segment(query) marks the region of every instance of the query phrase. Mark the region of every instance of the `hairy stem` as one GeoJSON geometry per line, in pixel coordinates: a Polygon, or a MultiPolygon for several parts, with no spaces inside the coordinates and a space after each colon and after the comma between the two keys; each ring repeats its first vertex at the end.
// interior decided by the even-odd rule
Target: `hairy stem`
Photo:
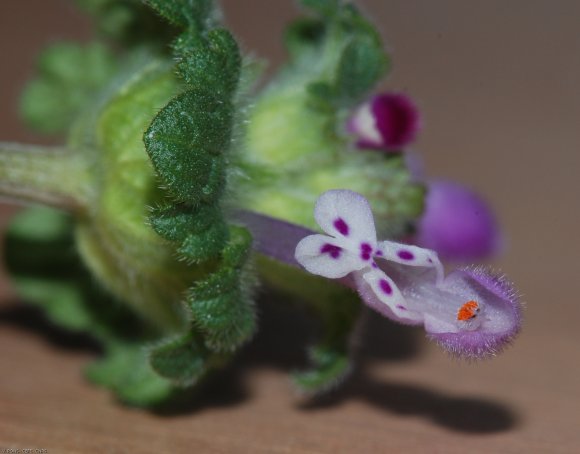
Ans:
{"type": "Polygon", "coordinates": [[[40,203],[68,211],[76,212],[86,207],[90,189],[90,176],[86,159],[83,155],[77,152],[63,148],[0,142],[0,196],[21,203],[40,203]]]}

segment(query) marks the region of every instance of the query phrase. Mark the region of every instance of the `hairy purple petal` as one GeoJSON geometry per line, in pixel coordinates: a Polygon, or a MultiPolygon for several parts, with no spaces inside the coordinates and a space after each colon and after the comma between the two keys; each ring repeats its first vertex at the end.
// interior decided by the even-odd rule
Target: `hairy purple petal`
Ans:
{"type": "Polygon", "coordinates": [[[445,181],[435,181],[428,184],[429,189],[425,203],[425,211],[419,222],[416,240],[420,246],[434,250],[444,259],[455,261],[476,261],[491,255],[497,252],[501,243],[501,235],[492,211],[482,198],[467,188],[457,183],[445,181]]]}
{"type": "Polygon", "coordinates": [[[471,331],[428,333],[428,337],[436,342],[445,349],[456,356],[473,359],[478,359],[498,354],[512,341],[521,329],[522,319],[522,311],[518,295],[513,286],[503,276],[495,274],[483,268],[467,268],[453,272],[443,285],[460,293],[465,292],[465,299],[472,299],[474,294],[477,295],[478,302],[485,305],[485,313],[481,315],[483,319],[478,329],[471,331]]]}

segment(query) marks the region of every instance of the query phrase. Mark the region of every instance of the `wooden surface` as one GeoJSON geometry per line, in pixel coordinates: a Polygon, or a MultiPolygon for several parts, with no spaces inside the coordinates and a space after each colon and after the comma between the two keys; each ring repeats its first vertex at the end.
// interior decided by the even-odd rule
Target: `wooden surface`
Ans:
{"type": "MultiPolygon", "coordinates": [[[[40,448],[52,453],[126,452],[265,453],[371,453],[380,452],[475,453],[580,453],[580,291],[579,280],[580,104],[580,33],[577,26],[580,3],[573,1],[489,1],[483,2],[370,0],[363,3],[377,18],[394,53],[396,68],[387,86],[412,92],[424,111],[426,128],[418,147],[424,152],[431,174],[455,178],[479,189],[496,206],[506,232],[506,252],[497,263],[517,283],[527,302],[525,329],[513,348],[497,359],[473,365],[456,362],[422,339],[421,333],[375,319],[363,337],[360,371],[342,391],[320,402],[305,402],[293,393],[285,373],[303,362],[300,342],[308,328],[299,317],[264,298],[261,335],[196,400],[180,409],[154,414],[119,406],[107,393],[86,383],[80,371],[97,353],[91,343],[48,326],[40,314],[17,302],[4,281],[0,306],[0,448],[40,448]]],[[[15,100],[37,49],[55,38],[87,36],[86,22],[80,22],[64,0],[3,0],[0,6],[0,100],[0,139],[34,141],[16,120],[15,100]]],[[[245,2],[225,1],[229,19],[247,46],[279,61],[280,47],[270,38],[292,14],[290,0],[245,2]]]]}

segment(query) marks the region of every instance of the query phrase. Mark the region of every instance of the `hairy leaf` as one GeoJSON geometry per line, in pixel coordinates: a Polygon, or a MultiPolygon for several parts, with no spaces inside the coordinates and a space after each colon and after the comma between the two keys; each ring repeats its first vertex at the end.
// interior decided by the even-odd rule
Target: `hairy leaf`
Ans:
{"type": "Polygon", "coordinates": [[[179,59],[178,72],[190,89],[210,91],[219,97],[225,99],[231,98],[238,86],[241,70],[241,57],[237,43],[229,31],[220,28],[209,31],[205,37],[182,35],[176,42],[174,47],[179,59]]]}
{"type": "Polygon", "coordinates": [[[123,45],[130,47],[143,46],[152,46],[163,52],[169,43],[176,36],[176,31],[173,26],[163,20],[141,0],[76,0],[80,7],[95,17],[97,31],[106,38],[110,38],[123,45]]]}
{"type": "Polygon", "coordinates": [[[309,72],[308,89],[313,98],[312,105],[318,109],[322,108],[328,113],[339,108],[348,108],[360,102],[384,75],[388,67],[388,57],[383,49],[379,35],[372,25],[361,15],[353,5],[337,0],[302,0],[303,4],[315,11],[320,18],[312,19],[299,19],[289,27],[286,36],[286,43],[293,58],[292,66],[296,72],[295,76],[301,80],[306,79],[309,72]]]}
{"type": "Polygon", "coordinates": [[[103,357],[88,367],[87,374],[91,380],[114,391],[121,400],[134,405],[151,406],[168,398],[175,390],[170,382],[158,376],[148,364],[148,358],[142,344],[151,342],[158,334],[127,308],[111,298],[94,285],[94,280],[83,267],[78,256],[74,253],[72,223],[69,217],[55,210],[35,207],[19,213],[13,220],[8,230],[6,240],[6,261],[20,296],[28,303],[36,304],[44,309],[51,322],[74,332],[89,332],[103,346],[103,357]]]}
{"type": "Polygon", "coordinates": [[[150,407],[164,402],[176,392],[175,384],[161,376],[151,367],[147,353],[142,345],[112,343],[107,346],[107,353],[103,358],[89,365],[86,370],[87,377],[95,383],[113,390],[120,400],[131,405],[150,407]]]}
{"type": "Polygon", "coordinates": [[[187,333],[176,338],[164,341],[160,344],[152,348],[149,353],[149,360],[152,367],[160,376],[170,380],[174,385],[183,387],[189,386],[196,382],[207,370],[205,360],[208,353],[207,350],[192,333],[187,333]]]}
{"type": "Polygon", "coordinates": [[[359,100],[371,90],[384,73],[387,65],[387,60],[383,51],[379,44],[371,37],[367,35],[355,37],[349,44],[347,44],[342,54],[337,70],[336,81],[337,96],[341,102],[347,105],[351,105],[359,100]]]}
{"type": "Polygon", "coordinates": [[[310,353],[312,364],[311,370],[293,373],[293,381],[300,391],[309,394],[317,394],[329,391],[339,386],[346,378],[352,369],[352,365],[347,352],[343,351],[333,351],[322,347],[312,348],[310,353]]]}
{"type": "Polygon", "coordinates": [[[117,63],[111,52],[103,45],[97,42],[86,45],[63,43],[55,44],[42,53],[38,65],[38,77],[30,82],[24,91],[21,103],[21,114],[30,126],[43,133],[57,133],[65,131],[71,124],[73,120],[100,88],[110,79],[117,69],[117,63]]]}
{"type": "Polygon", "coordinates": [[[244,264],[247,257],[248,233],[232,228],[232,241],[228,244],[229,230],[220,207],[220,202],[226,183],[226,157],[231,144],[234,125],[234,101],[239,83],[241,70],[241,58],[237,43],[227,30],[213,27],[213,15],[210,1],[151,0],[147,2],[169,20],[185,29],[172,46],[177,63],[177,73],[184,83],[185,91],[169,102],[154,119],[144,136],[145,145],[154,167],[165,188],[173,201],[173,205],[154,211],[150,222],[157,233],[174,243],[179,256],[189,262],[207,262],[212,264],[213,272],[203,280],[193,283],[185,303],[190,312],[193,325],[192,330],[168,345],[161,356],[152,356],[152,363],[157,370],[166,369],[165,375],[172,376],[175,362],[185,361],[192,347],[188,340],[197,328],[204,336],[204,345],[214,352],[230,352],[249,339],[255,330],[255,311],[251,293],[253,281],[246,276],[244,264]]]}
{"type": "Polygon", "coordinates": [[[224,218],[219,206],[203,204],[193,207],[183,204],[181,204],[155,209],[151,218],[151,225],[157,233],[166,239],[172,241],[184,241],[191,234],[201,233],[210,229],[213,224],[221,222],[224,218]]]}
{"type": "Polygon", "coordinates": [[[230,230],[230,241],[223,251],[221,265],[216,271],[205,279],[196,283],[189,293],[187,302],[194,324],[206,335],[206,344],[210,349],[220,352],[232,351],[252,337],[256,328],[256,318],[253,298],[254,280],[249,271],[246,264],[252,241],[251,236],[245,228],[233,227],[230,230]]]}
{"type": "Polygon", "coordinates": [[[171,195],[178,200],[193,204],[201,202],[211,203],[217,201],[223,191],[225,182],[225,164],[223,153],[228,149],[231,139],[233,109],[231,103],[215,97],[207,92],[192,90],[177,96],[156,116],[144,136],[146,148],[156,170],[171,195]]]}
{"type": "Polygon", "coordinates": [[[328,16],[336,12],[343,1],[341,0],[301,0],[301,3],[305,6],[315,11],[324,16],[328,16]]]}
{"type": "Polygon", "coordinates": [[[251,252],[253,238],[249,231],[245,228],[237,226],[231,226],[229,234],[230,238],[226,248],[223,250],[222,257],[224,265],[236,269],[241,269],[246,263],[251,252]]]}
{"type": "Polygon", "coordinates": [[[248,291],[243,287],[250,282],[242,283],[239,271],[231,268],[222,268],[206,279],[197,283],[189,293],[188,303],[195,325],[205,334],[207,347],[215,351],[232,351],[252,337],[256,328],[256,320],[254,303],[248,291]]]}
{"type": "Polygon", "coordinates": [[[224,219],[213,222],[206,230],[190,234],[184,239],[178,249],[178,253],[187,260],[194,263],[214,259],[221,253],[228,238],[228,229],[224,219]]]}
{"type": "Polygon", "coordinates": [[[213,6],[212,0],[144,0],[148,5],[170,22],[181,27],[196,26],[200,28],[204,26],[206,21],[211,17],[213,6]]]}
{"type": "Polygon", "coordinates": [[[285,32],[284,39],[287,48],[294,60],[307,52],[311,52],[317,46],[322,42],[325,34],[325,25],[323,21],[317,18],[300,18],[291,23],[287,28],[285,32]]]}

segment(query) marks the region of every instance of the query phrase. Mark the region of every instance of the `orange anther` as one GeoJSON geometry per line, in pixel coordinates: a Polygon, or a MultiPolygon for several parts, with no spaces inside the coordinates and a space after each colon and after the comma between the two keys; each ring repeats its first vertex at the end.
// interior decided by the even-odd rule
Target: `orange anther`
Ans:
{"type": "Polygon", "coordinates": [[[470,300],[462,305],[458,311],[457,315],[457,319],[461,321],[466,321],[471,319],[475,317],[479,311],[479,305],[475,300],[470,300]]]}

